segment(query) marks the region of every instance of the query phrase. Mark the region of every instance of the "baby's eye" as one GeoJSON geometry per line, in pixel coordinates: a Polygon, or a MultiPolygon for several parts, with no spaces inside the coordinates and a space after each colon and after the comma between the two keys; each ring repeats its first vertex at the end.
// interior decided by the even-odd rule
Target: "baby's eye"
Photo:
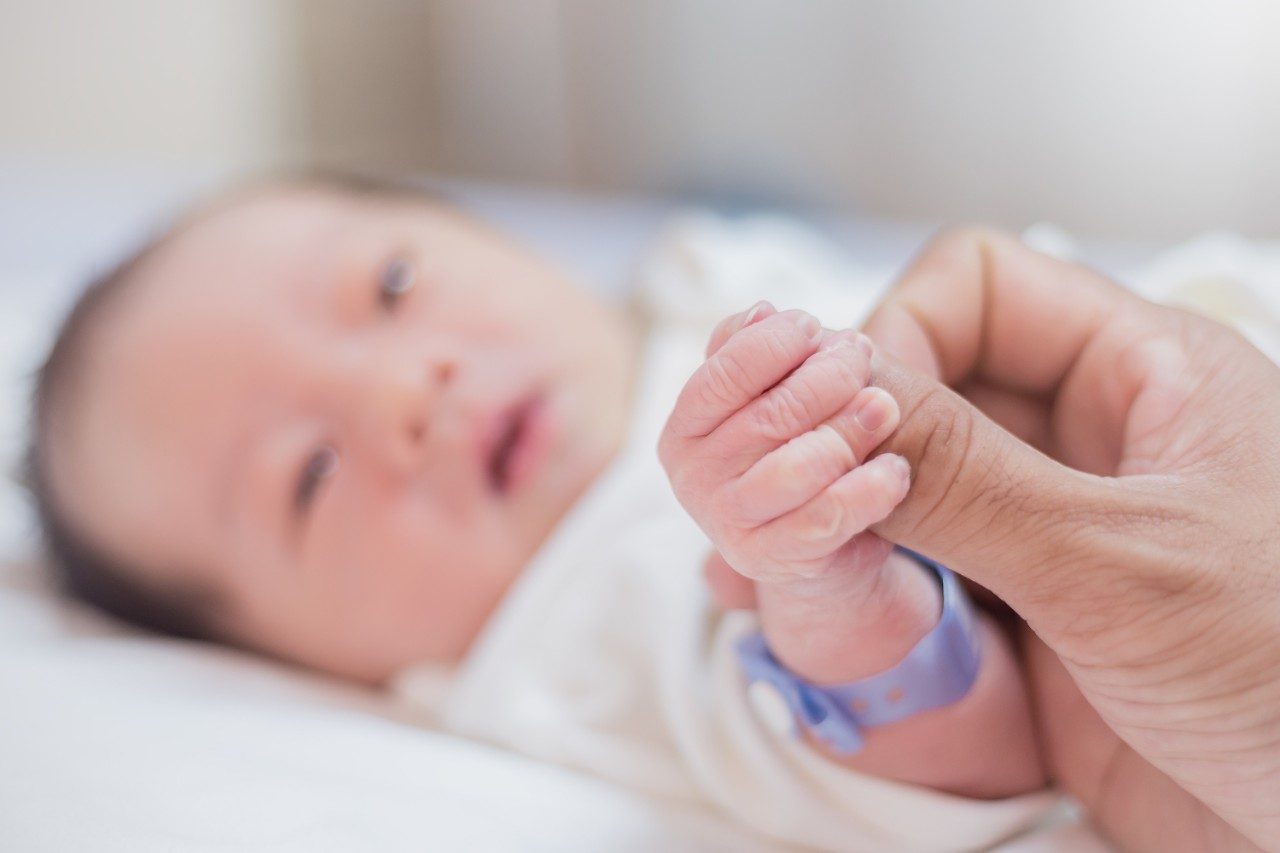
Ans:
{"type": "Polygon", "coordinates": [[[337,468],[339,459],[337,452],[331,447],[321,447],[308,458],[298,479],[294,498],[295,510],[300,514],[305,513],[312,503],[322,481],[334,473],[337,468]]]}
{"type": "Polygon", "coordinates": [[[415,276],[413,268],[408,261],[398,257],[386,264],[381,273],[378,284],[378,297],[380,306],[387,311],[391,311],[396,307],[402,296],[412,289],[415,283],[415,276]]]}

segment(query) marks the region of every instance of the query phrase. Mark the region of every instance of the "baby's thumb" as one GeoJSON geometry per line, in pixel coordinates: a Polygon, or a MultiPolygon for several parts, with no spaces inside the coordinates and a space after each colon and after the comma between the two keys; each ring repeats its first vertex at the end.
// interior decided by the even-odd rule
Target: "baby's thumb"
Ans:
{"type": "Polygon", "coordinates": [[[993,591],[1034,624],[1038,609],[1069,583],[1078,595],[1087,582],[1069,556],[1083,533],[1124,502],[1124,493],[1096,477],[1063,466],[1010,434],[949,388],[879,353],[873,363],[873,383],[891,392],[903,412],[897,432],[881,447],[904,456],[911,464],[912,482],[909,494],[887,519],[871,529],[885,537],[937,560],[993,591]]]}

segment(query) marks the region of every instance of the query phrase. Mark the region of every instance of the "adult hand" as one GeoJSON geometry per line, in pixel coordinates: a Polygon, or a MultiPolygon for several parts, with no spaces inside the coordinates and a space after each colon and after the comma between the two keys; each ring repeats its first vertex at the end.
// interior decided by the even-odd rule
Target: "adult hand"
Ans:
{"type": "Polygon", "coordinates": [[[896,396],[903,421],[885,448],[911,460],[914,479],[908,498],[876,531],[936,558],[994,592],[1022,616],[1034,634],[1028,653],[1044,744],[1052,772],[1115,841],[1138,850],[1246,846],[1280,847],[1280,369],[1233,332],[1203,318],[1143,301],[1091,271],[1037,254],[1006,235],[967,230],[939,238],[920,255],[866,326],[885,358],[874,364],[874,382],[896,396]]]}
{"type": "MultiPolygon", "coordinates": [[[[1083,267],[1042,257],[1006,234],[964,230],[938,238],[915,260],[866,326],[878,347],[872,382],[892,392],[902,408],[902,424],[884,447],[911,460],[914,481],[906,500],[874,531],[940,560],[998,595],[1026,620],[1027,657],[1044,749],[1053,776],[1082,802],[1101,829],[1124,847],[1145,850],[1280,847],[1280,369],[1231,331],[1202,318],[1146,302],[1083,267]]],[[[753,591],[714,555],[707,576],[719,600],[733,606],[752,606],[753,591]]]]}

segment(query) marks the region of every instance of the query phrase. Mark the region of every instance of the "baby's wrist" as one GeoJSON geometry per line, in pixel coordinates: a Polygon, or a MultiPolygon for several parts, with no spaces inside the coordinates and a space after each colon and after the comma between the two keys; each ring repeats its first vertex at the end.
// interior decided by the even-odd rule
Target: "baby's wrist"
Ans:
{"type": "MultiPolygon", "coordinates": [[[[910,743],[913,737],[903,733],[916,731],[926,742],[943,735],[936,723],[953,715],[932,716],[929,724],[898,726],[925,712],[949,708],[968,696],[981,670],[982,653],[975,613],[957,576],[944,567],[919,555],[901,552],[928,572],[941,601],[940,612],[930,629],[916,639],[914,631],[897,633],[894,629],[923,623],[924,609],[895,626],[883,614],[901,612],[910,599],[902,595],[889,607],[840,636],[838,611],[829,610],[833,631],[811,637],[807,648],[800,645],[804,637],[774,630],[772,643],[760,631],[742,636],[736,647],[751,704],[768,724],[776,721],[779,732],[790,716],[788,730],[811,739],[820,749],[841,760],[863,750],[868,730],[884,730],[889,740],[877,736],[875,744],[910,743]],[[885,637],[896,635],[897,640],[912,642],[905,654],[886,651],[885,637]],[[853,645],[852,653],[840,654],[840,642],[853,645]],[[883,656],[874,667],[869,649],[883,656]],[[856,636],[877,629],[880,637],[856,636]],[[789,663],[781,660],[783,650],[789,655],[789,663]],[[795,641],[794,650],[785,644],[795,641]]],[[[876,746],[867,756],[873,766],[897,750],[876,746]]],[[[904,565],[894,565],[891,570],[911,578],[904,565]]]]}
{"type": "Polygon", "coordinates": [[[870,577],[846,584],[806,582],[762,585],[759,591],[759,606],[762,629],[771,650],[782,664],[802,678],[817,684],[839,684],[868,677],[896,665],[937,625],[942,609],[942,593],[932,572],[908,557],[895,553],[870,577]]]}

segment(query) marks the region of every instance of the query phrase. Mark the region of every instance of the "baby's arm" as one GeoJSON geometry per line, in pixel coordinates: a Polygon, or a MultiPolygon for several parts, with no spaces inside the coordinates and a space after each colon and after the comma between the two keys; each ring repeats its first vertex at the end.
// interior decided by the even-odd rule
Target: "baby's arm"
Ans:
{"type": "MultiPolygon", "coordinates": [[[[998,798],[1039,789],[1045,782],[1035,744],[1025,686],[1005,635],[984,616],[978,617],[981,664],[972,689],[956,704],[915,715],[896,723],[863,729],[864,747],[854,755],[840,755],[816,740],[813,745],[846,766],[868,773],[972,797],[998,798]]],[[[779,581],[757,584],[757,598],[763,630],[771,650],[790,670],[816,684],[841,684],[867,677],[896,665],[936,623],[940,614],[941,593],[932,573],[904,554],[868,554],[845,572],[821,581],[779,581]]]]}
{"type": "MultiPolygon", "coordinates": [[[[896,426],[897,406],[885,391],[867,386],[871,342],[851,332],[825,333],[813,318],[800,312],[776,313],[766,305],[726,320],[713,338],[708,358],[683,391],[664,432],[659,450],[678,497],[733,567],[756,582],[763,629],[774,654],[795,673],[815,683],[841,683],[863,678],[896,664],[937,622],[941,603],[936,581],[912,560],[888,556],[889,546],[865,529],[888,514],[906,493],[910,478],[904,459],[888,454],[863,462],[896,426]]],[[[958,703],[865,731],[865,748],[851,757],[827,750],[832,758],[862,771],[973,796],[1000,797],[1033,789],[1043,784],[1024,691],[1006,641],[986,621],[980,628],[983,664],[972,690],[958,703]]]]}

